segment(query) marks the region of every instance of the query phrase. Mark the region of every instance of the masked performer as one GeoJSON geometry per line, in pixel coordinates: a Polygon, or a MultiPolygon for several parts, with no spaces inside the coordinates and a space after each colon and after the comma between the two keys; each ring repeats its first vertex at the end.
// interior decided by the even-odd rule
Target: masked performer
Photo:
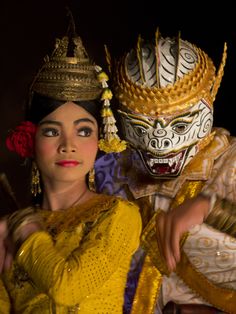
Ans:
{"type": "Polygon", "coordinates": [[[211,59],[206,53],[191,43],[180,38],[163,38],[157,30],[154,41],[144,41],[140,36],[136,47],[114,62],[108,53],[108,60],[114,81],[114,92],[119,104],[119,112],[124,136],[130,147],[124,152],[98,159],[96,166],[97,187],[108,194],[117,194],[139,203],[143,221],[142,242],[140,248],[134,256],[127,286],[125,313],[163,313],[173,306],[178,313],[185,309],[193,313],[202,313],[202,309],[213,313],[216,309],[231,313],[236,313],[236,243],[235,239],[236,229],[236,139],[230,135],[228,131],[222,128],[213,128],[213,105],[223,74],[226,58],[226,45],[225,45],[221,63],[217,71],[211,59]]]}
{"type": "Polygon", "coordinates": [[[33,161],[32,168],[32,194],[41,196],[39,205],[16,211],[0,223],[0,265],[1,269],[0,294],[0,313],[122,313],[126,280],[132,255],[138,247],[141,230],[141,218],[137,205],[117,197],[98,194],[93,191],[91,174],[99,145],[109,150],[112,146],[117,152],[125,148],[117,134],[109,101],[112,95],[108,87],[106,74],[90,61],[79,37],[71,30],[68,35],[56,41],[55,49],[50,57],[46,58],[44,63],[32,85],[31,98],[26,120],[8,135],[7,142],[8,148],[33,161]],[[100,132],[100,124],[103,120],[105,133],[100,132]],[[109,128],[106,127],[109,119],[109,128]]]}

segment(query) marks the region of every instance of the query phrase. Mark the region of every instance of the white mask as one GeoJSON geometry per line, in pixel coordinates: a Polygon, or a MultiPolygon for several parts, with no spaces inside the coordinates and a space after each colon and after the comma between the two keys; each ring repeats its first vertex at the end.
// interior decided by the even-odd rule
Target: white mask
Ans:
{"type": "Polygon", "coordinates": [[[156,118],[145,115],[133,113],[128,113],[120,111],[125,138],[140,154],[143,162],[149,173],[154,177],[161,178],[175,177],[179,175],[185,167],[196,154],[199,151],[197,143],[210,134],[213,122],[213,111],[204,100],[200,100],[196,105],[192,106],[188,111],[182,112],[178,115],[161,116],[156,118]]]}

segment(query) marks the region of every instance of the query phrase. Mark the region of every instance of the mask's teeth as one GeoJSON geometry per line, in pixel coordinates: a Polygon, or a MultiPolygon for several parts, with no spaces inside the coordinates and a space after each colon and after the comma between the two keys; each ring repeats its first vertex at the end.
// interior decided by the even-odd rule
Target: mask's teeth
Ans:
{"type": "Polygon", "coordinates": [[[171,168],[174,163],[174,159],[176,158],[172,158],[168,160],[170,161],[168,163],[171,168]]]}
{"type": "Polygon", "coordinates": [[[156,159],[152,159],[154,158],[148,160],[150,161],[148,162],[151,167],[155,164],[156,159]]]}
{"type": "Polygon", "coordinates": [[[177,169],[180,160],[182,155],[182,152],[179,153],[179,154],[171,158],[151,158],[147,160],[147,162],[150,168],[152,168],[152,170],[155,174],[156,171],[155,167],[155,164],[165,164],[169,166],[170,168],[171,173],[174,173],[177,169]]]}

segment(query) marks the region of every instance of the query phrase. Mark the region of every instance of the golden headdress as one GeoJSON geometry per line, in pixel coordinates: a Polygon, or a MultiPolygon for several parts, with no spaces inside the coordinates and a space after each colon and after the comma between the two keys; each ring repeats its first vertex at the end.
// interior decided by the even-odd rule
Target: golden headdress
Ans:
{"type": "MultiPolygon", "coordinates": [[[[123,106],[124,110],[151,116],[175,114],[187,110],[197,102],[203,98],[211,107],[212,106],[222,79],[226,58],[226,53],[227,47],[225,43],[221,64],[216,75],[215,67],[212,61],[205,52],[195,46],[187,41],[182,40],[179,35],[177,38],[162,38],[157,30],[154,43],[150,42],[146,43],[139,37],[136,49],[132,50],[115,63],[112,69],[114,81],[114,94],[123,106]]],[[[108,62],[111,57],[107,54],[108,62]]]]}
{"type": "Polygon", "coordinates": [[[65,36],[61,39],[56,39],[55,48],[50,57],[46,56],[42,67],[36,77],[31,87],[31,93],[35,92],[41,95],[58,100],[67,101],[83,101],[100,99],[103,103],[101,111],[104,126],[99,143],[99,148],[106,152],[120,152],[126,148],[126,143],[120,139],[117,133],[116,121],[110,107],[110,101],[113,95],[107,84],[108,77],[101,67],[96,65],[91,62],[80,38],[75,32],[74,22],[71,20],[73,29],[70,35],[65,36]]]}
{"type": "Polygon", "coordinates": [[[97,78],[97,74],[95,69],[95,65],[91,63],[89,59],[80,37],[78,36],[68,37],[70,36],[65,36],[61,39],[56,38],[55,48],[51,56],[46,56],[44,64],[37,76],[32,87],[33,91],[45,96],[58,100],[71,101],[82,101],[99,99],[102,92],[102,86],[97,78]]]}

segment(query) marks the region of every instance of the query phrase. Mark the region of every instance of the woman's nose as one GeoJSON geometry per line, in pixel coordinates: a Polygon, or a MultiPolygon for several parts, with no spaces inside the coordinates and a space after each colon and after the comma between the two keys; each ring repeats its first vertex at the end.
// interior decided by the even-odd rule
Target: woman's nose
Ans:
{"type": "Polygon", "coordinates": [[[74,141],[67,139],[65,139],[60,143],[59,148],[59,152],[61,153],[65,153],[76,152],[76,147],[73,142],[74,141]]]}

